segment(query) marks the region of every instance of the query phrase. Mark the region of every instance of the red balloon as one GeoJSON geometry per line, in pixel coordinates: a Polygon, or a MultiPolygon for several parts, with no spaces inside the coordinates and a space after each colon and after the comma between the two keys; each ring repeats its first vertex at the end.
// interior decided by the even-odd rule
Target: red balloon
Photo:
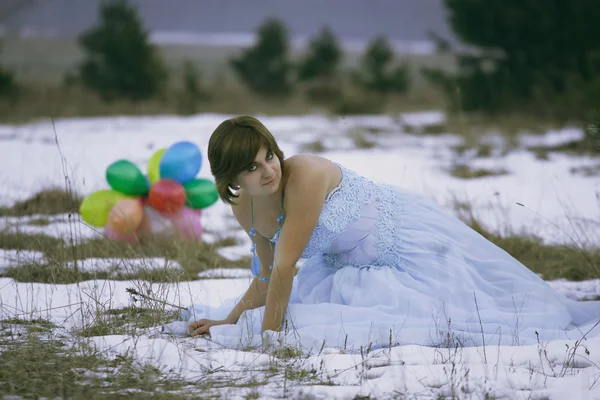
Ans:
{"type": "Polygon", "coordinates": [[[186,197],[185,188],[177,181],[169,179],[160,179],[151,186],[148,197],[148,202],[151,207],[162,213],[171,214],[179,212],[185,206],[186,197]]]}

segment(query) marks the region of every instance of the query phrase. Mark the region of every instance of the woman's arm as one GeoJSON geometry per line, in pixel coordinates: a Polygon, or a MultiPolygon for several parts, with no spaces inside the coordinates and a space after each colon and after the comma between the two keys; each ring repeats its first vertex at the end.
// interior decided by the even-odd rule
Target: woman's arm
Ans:
{"type": "MultiPolygon", "coordinates": [[[[267,296],[268,282],[261,282],[255,277],[244,295],[226,318],[227,323],[235,324],[243,312],[247,310],[256,308],[265,305],[267,296]]],[[[259,276],[263,277],[267,277],[271,274],[270,267],[273,263],[273,247],[269,240],[256,233],[255,239],[256,249],[260,262],[260,271],[259,276]]]]}
{"type": "Polygon", "coordinates": [[[296,174],[290,174],[286,187],[285,198],[286,217],[278,241],[274,258],[274,264],[266,298],[266,304],[262,327],[262,333],[266,330],[277,331],[281,329],[282,322],[289,303],[296,264],[309,241],[318,221],[327,193],[329,185],[329,177],[316,165],[309,164],[296,174]]]}

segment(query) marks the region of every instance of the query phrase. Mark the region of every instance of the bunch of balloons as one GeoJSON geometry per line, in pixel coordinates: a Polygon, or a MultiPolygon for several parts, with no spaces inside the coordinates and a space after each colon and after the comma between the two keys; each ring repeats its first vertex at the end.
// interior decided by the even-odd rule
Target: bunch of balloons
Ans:
{"type": "Polygon", "coordinates": [[[85,197],[80,207],[80,213],[83,220],[92,226],[103,227],[105,236],[109,238],[134,243],[137,238],[168,229],[176,236],[191,240],[201,237],[202,229],[200,218],[202,210],[214,204],[218,198],[215,184],[210,180],[195,177],[202,167],[202,155],[198,147],[191,142],[183,141],[174,144],[168,148],[163,148],[154,153],[148,162],[147,177],[143,174],[137,166],[128,160],[119,160],[109,165],[106,171],[106,179],[111,189],[99,190],[85,197]]]}

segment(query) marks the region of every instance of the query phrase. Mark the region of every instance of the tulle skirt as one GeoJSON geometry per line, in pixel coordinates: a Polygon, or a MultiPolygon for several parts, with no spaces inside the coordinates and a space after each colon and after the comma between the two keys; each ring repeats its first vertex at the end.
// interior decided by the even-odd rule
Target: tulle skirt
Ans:
{"type": "MultiPolygon", "coordinates": [[[[324,254],[306,259],[295,278],[290,301],[282,331],[265,333],[272,340],[310,352],[319,351],[322,347],[343,349],[349,352],[408,344],[433,346],[524,345],[548,340],[581,338],[600,318],[600,302],[575,302],[558,293],[537,275],[504,251],[430,201],[398,188],[396,200],[402,212],[398,214],[396,223],[400,233],[396,246],[397,260],[393,265],[366,265],[332,268],[324,254]]],[[[264,307],[244,312],[237,324],[211,327],[210,334],[213,341],[229,347],[238,348],[261,345],[263,338],[260,333],[264,307]]],[[[183,319],[190,322],[202,318],[225,318],[238,299],[231,299],[216,308],[193,305],[183,319]]],[[[600,334],[600,329],[596,328],[587,337],[600,334]]]]}

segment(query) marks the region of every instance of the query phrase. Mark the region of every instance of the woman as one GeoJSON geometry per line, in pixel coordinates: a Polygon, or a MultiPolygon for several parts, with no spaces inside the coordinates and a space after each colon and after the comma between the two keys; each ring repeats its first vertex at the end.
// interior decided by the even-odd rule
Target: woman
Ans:
{"type": "Polygon", "coordinates": [[[216,309],[203,309],[203,315],[188,326],[193,336],[210,332],[212,339],[225,345],[240,346],[259,343],[265,337],[280,336],[308,348],[324,346],[344,347],[348,350],[408,343],[427,345],[451,344],[457,341],[463,345],[536,343],[538,334],[541,340],[567,337],[568,330],[592,326],[600,315],[600,302],[577,303],[564,297],[514,258],[429,200],[395,186],[375,183],[340,165],[315,155],[297,155],[286,159],[268,129],[254,117],[241,116],[224,121],[216,129],[209,140],[208,157],[221,199],[232,206],[233,214],[253,240],[252,253],[257,255],[252,267],[257,274],[247,291],[236,304],[229,302],[216,309]],[[305,260],[296,277],[296,264],[301,257],[305,260]]]}

